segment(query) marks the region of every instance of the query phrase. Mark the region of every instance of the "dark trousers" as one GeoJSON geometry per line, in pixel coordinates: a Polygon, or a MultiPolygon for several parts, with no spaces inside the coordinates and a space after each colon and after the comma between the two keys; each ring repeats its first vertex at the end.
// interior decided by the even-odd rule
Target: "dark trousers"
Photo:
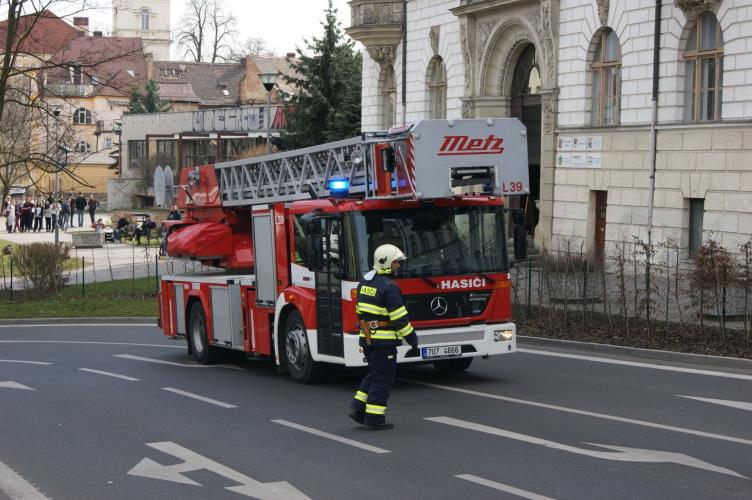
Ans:
{"type": "Polygon", "coordinates": [[[33,231],[36,232],[40,231],[42,228],[42,218],[40,217],[34,217],[34,222],[33,231]]]}
{"type": "Polygon", "coordinates": [[[370,425],[378,425],[384,422],[388,397],[396,376],[397,350],[396,346],[382,347],[374,347],[368,346],[364,349],[369,369],[368,373],[363,379],[351,405],[353,411],[365,413],[365,424],[370,425]]]}

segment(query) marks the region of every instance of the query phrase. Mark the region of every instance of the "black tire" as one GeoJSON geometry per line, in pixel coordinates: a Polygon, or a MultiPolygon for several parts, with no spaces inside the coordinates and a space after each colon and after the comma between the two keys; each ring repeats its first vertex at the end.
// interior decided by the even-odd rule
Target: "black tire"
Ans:
{"type": "Polygon", "coordinates": [[[468,369],[471,365],[473,361],[474,357],[466,357],[464,358],[460,358],[436,361],[433,362],[434,367],[441,373],[459,373],[468,369]]]}
{"type": "Polygon", "coordinates": [[[287,317],[282,335],[280,349],[287,369],[291,377],[295,382],[303,384],[312,384],[317,383],[321,379],[323,368],[320,364],[313,361],[310,350],[307,334],[304,323],[300,314],[297,310],[293,310],[287,317]]]}
{"type": "Polygon", "coordinates": [[[189,350],[193,355],[197,362],[204,364],[210,364],[216,362],[219,357],[219,349],[209,345],[205,314],[202,306],[200,302],[196,301],[192,305],[189,312],[189,321],[188,336],[189,350]]]}

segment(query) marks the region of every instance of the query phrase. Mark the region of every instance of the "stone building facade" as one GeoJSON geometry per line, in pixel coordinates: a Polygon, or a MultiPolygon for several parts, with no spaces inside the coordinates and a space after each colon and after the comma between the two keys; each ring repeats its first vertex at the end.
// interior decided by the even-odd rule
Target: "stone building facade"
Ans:
{"type": "Polygon", "coordinates": [[[171,34],[170,28],[171,0],[112,0],[112,23],[113,37],[136,37],[142,39],[145,53],[151,54],[155,60],[162,61],[170,60],[171,34]]]}
{"type": "MultiPolygon", "coordinates": [[[[518,117],[528,128],[531,197],[510,201],[526,208],[537,246],[554,249],[568,242],[598,257],[613,254],[617,245],[638,238],[647,240],[651,139],[651,107],[655,2],[624,0],[408,0],[407,5],[407,78],[404,121],[408,123],[431,117],[518,117]]],[[[752,0],[662,0],[656,166],[652,242],[673,241],[686,256],[708,237],[731,249],[752,235],[752,60],[752,0]]],[[[347,32],[366,46],[363,80],[363,128],[368,131],[402,123],[402,0],[352,0],[352,25],[347,32]]]]}

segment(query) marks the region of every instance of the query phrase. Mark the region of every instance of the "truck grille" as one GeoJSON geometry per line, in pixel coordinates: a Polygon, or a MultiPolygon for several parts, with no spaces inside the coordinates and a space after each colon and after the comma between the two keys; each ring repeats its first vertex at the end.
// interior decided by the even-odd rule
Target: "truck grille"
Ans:
{"type": "Polygon", "coordinates": [[[405,303],[411,321],[430,321],[478,316],[482,314],[486,308],[491,292],[462,292],[458,293],[452,293],[425,295],[410,295],[405,297],[405,303]]]}
{"type": "Polygon", "coordinates": [[[419,334],[418,336],[420,345],[444,343],[452,343],[473,341],[484,340],[484,330],[479,331],[459,332],[440,334],[419,334]]]}

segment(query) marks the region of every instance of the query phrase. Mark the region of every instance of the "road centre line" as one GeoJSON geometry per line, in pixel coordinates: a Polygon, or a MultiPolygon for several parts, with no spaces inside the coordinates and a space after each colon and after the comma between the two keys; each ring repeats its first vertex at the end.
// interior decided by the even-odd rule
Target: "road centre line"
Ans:
{"type": "Polygon", "coordinates": [[[492,481],[476,476],[469,474],[455,475],[455,477],[461,479],[498,490],[531,500],[555,500],[550,497],[540,495],[524,490],[500,483],[492,481]]]}
{"type": "Polygon", "coordinates": [[[631,424],[657,429],[698,436],[718,440],[732,442],[749,446],[752,446],[752,440],[701,431],[685,428],[672,426],[641,420],[622,417],[583,410],[525,400],[476,391],[412,380],[400,378],[401,381],[432,388],[503,401],[557,411],[631,424]]]}
{"type": "Polygon", "coordinates": [[[89,341],[73,341],[51,340],[0,340],[0,344],[22,343],[41,344],[49,343],[50,344],[82,344],[105,345],[132,346],[147,347],[158,347],[176,349],[185,349],[185,345],[173,345],[155,344],[137,343],[115,342],[89,341]]]}
{"type": "Polygon", "coordinates": [[[525,349],[517,349],[517,352],[528,354],[557,357],[580,360],[609,364],[642,368],[646,368],[667,371],[707,376],[727,378],[752,381],[752,375],[747,375],[708,370],[670,366],[639,362],[627,361],[615,359],[564,353],[543,350],[525,349]]]}
{"type": "Polygon", "coordinates": [[[158,328],[156,324],[120,323],[108,323],[74,324],[51,324],[4,324],[0,325],[0,328],[32,328],[49,327],[53,326],[56,328],[60,328],[105,327],[149,327],[158,328]]]}
{"type": "Polygon", "coordinates": [[[390,451],[353,440],[308,427],[281,419],[276,419],[271,422],[311,434],[338,442],[374,453],[379,454],[386,454],[391,453],[390,451]]]}
{"type": "Polygon", "coordinates": [[[48,497],[43,494],[36,488],[4,463],[0,460],[0,491],[12,500],[48,500],[48,497]]]}
{"type": "Polygon", "coordinates": [[[123,354],[113,355],[113,357],[124,359],[140,361],[171,366],[175,366],[185,368],[222,368],[245,371],[243,368],[231,365],[222,364],[212,365],[204,365],[196,363],[183,363],[167,361],[152,358],[123,354]]]}
{"type": "Polygon", "coordinates": [[[752,411],[752,402],[746,402],[727,400],[708,398],[696,397],[684,395],[678,395],[678,397],[685,398],[707,403],[730,407],[747,411],[752,411]]]}
{"type": "Polygon", "coordinates": [[[174,388],[170,387],[163,387],[162,389],[166,391],[181,395],[201,401],[228,409],[237,408],[237,406],[227,403],[192,393],[174,388]]]}
{"type": "Polygon", "coordinates": [[[29,361],[21,360],[12,360],[0,359],[0,363],[13,363],[20,364],[41,365],[52,365],[52,363],[46,362],[29,361]]]}
{"type": "Polygon", "coordinates": [[[129,381],[138,381],[140,379],[127,376],[109,372],[92,369],[84,368],[79,368],[80,371],[108,376],[129,381]]]}

